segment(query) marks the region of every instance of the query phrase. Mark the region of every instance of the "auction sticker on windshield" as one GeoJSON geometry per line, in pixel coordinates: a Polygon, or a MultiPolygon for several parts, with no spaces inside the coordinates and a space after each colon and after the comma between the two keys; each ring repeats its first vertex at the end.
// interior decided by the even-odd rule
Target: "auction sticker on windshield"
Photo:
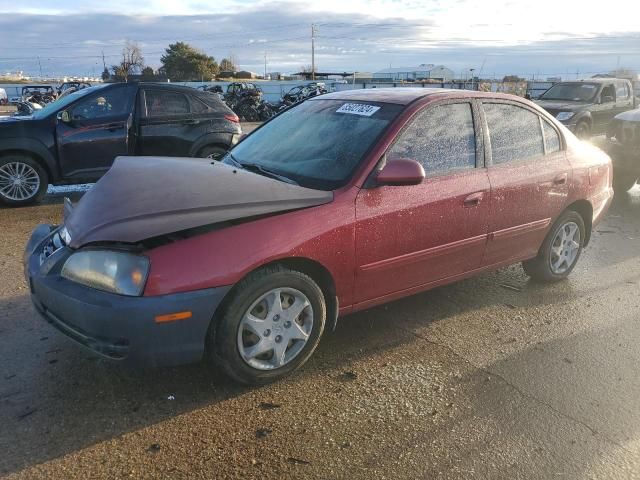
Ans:
{"type": "Polygon", "coordinates": [[[372,105],[349,103],[344,103],[335,113],[345,113],[358,115],[365,116],[371,116],[382,107],[372,105]]]}

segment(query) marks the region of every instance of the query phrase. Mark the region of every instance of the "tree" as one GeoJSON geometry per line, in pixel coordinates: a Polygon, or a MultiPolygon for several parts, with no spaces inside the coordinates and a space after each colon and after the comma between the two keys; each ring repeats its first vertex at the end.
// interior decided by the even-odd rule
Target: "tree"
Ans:
{"type": "Polygon", "coordinates": [[[148,66],[144,68],[143,68],[141,72],[141,80],[146,81],[154,80],[155,78],[155,73],[152,67],[148,66]]]}
{"type": "Polygon", "coordinates": [[[127,40],[125,46],[122,51],[122,59],[119,65],[114,65],[112,68],[114,75],[119,79],[126,81],[128,80],[129,75],[139,72],[144,67],[144,59],[140,48],[138,44],[127,40]]]}
{"type": "Polygon", "coordinates": [[[101,77],[103,81],[108,81],[111,77],[111,73],[110,73],[108,68],[105,67],[102,73],[101,77]]]}
{"type": "Polygon", "coordinates": [[[172,80],[177,81],[186,81],[193,80],[210,79],[218,73],[219,67],[214,58],[207,55],[184,42],[178,42],[174,44],[170,44],[165,53],[161,58],[162,67],[161,68],[162,73],[172,80]]]}
{"type": "Polygon", "coordinates": [[[220,71],[229,72],[235,72],[236,70],[236,66],[234,63],[233,59],[231,59],[223,58],[220,63],[220,71]]]}

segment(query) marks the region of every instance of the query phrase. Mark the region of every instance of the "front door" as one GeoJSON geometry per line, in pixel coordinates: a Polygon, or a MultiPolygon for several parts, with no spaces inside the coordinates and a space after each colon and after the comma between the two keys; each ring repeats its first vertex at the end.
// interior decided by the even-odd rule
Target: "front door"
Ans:
{"type": "Polygon", "coordinates": [[[555,126],[542,117],[538,113],[523,106],[509,103],[483,102],[491,154],[491,164],[487,167],[491,184],[491,206],[489,226],[489,239],[483,265],[487,266],[519,260],[535,256],[552,223],[566,206],[571,169],[555,126]]]}
{"type": "Polygon", "coordinates": [[[129,154],[129,131],[131,127],[135,91],[128,86],[117,86],[90,95],[71,105],[67,110],[70,116],[70,122],[57,121],[56,132],[57,146],[63,177],[93,179],[98,178],[108,170],[117,156],[129,154]]]}
{"type": "Polygon", "coordinates": [[[356,201],[356,303],[362,303],[403,291],[408,291],[447,277],[452,277],[479,267],[485,249],[490,188],[487,172],[483,165],[482,144],[474,126],[480,124],[471,102],[449,102],[427,107],[416,115],[404,129],[386,155],[387,162],[399,158],[409,158],[419,161],[425,169],[427,177],[423,183],[415,186],[383,186],[361,190],[356,201]]]}

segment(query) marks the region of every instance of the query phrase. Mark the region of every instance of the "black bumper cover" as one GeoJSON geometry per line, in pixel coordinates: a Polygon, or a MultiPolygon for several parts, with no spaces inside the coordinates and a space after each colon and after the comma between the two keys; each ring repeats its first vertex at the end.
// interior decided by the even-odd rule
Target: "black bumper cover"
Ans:
{"type": "Polygon", "coordinates": [[[40,250],[51,234],[43,236],[46,229],[39,227],[34,231],[25,254],[25,270],[35,308],[47,321],[67,336],[101,356],[139,366],[168,366],[201,361],[205,348],[206,334],[215,311],[230,287],[222,287],[154,297],[132,297],[117,295],[87,287],[65,279],[60,274],[61,267],[72,252],[68,247],[63,247],[41,263],[40,250]],[[156,323],[154,317],[188,310],[192,312],[191,318],[167,323],[156,323]]]}

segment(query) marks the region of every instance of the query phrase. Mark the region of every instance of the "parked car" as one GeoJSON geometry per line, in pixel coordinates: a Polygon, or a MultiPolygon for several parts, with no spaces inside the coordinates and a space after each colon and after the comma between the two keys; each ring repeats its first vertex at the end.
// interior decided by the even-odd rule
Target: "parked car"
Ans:
{"type": "Polygon", "coordinates": [[[0,88],[0,105],[7,105],[8,103],[8,97],[5,89],[4,88],[0,88]]]}
{"type": "Polygon", "coordinates": [[[587,139],[593,135],[604,134],[615,116],[620,113],[635,108],[635,98],[630,80],[610,78],[601,78],[582,81],[557,83],[539,97],[536,103],[545,109],[573,132],[578,138],[587,139]]]}
{"type": "Polygon", "coordinates": [[[72,89],[75,91],[91,87],[91,84],[87,82],[75,81],[68,81],[64,82],[57,87],[57,94],[59,95],[65,92],[70,89],[72,89]]]}
{"type": "Polygon", "coordinates": [[[25,205],[39,200],[46,192],[48,183],[55,185],[92,182],[101,177],[110,167],[117,155],[153,155],[219,157],[240,138],[241,130],[237,116],[214,95],[187,87],[149,83],[131,83],[94,86],[74,92],[27,117],[8,117],[0,120],[0,201],[10,205],[25,205]]]}
{"type": "Polygon", "coordinates": [[[42,106],[55,101],[57,94],[51,85],[28,85],[21,88],[21,101],[40,104],[42,106]]]}
{"type": "Polygon", "coordinates": [[[640,177],[640,109],[635,109],[617,115],[611,125],[607,134],[609,140],[608,149],[612,157],[614,164],[614,187],[619,191],[625,192],[633,187],[640,177]]]}
{"type": "Polygon", "coordinates": [[[313,353],[324,331],[332,328],[341,316],[517,262],[536,280],[556,282],[569,276],[612,199],[610,159],[603,151],[579,140],[546,112],[525,99],[503,94],[420,88],[347,90],[315,97],[286,110],[244,138],[219,162],[166,158],[122,158],[74,207],[67,202],[63,226],[37,226],[26,248],[25,267],[33,302],[44,318],[69,337],[108,358],[153,365],[173,365],[207,358],[239,382],[259,384],[277,379],[301,366],[313,353]]]}

